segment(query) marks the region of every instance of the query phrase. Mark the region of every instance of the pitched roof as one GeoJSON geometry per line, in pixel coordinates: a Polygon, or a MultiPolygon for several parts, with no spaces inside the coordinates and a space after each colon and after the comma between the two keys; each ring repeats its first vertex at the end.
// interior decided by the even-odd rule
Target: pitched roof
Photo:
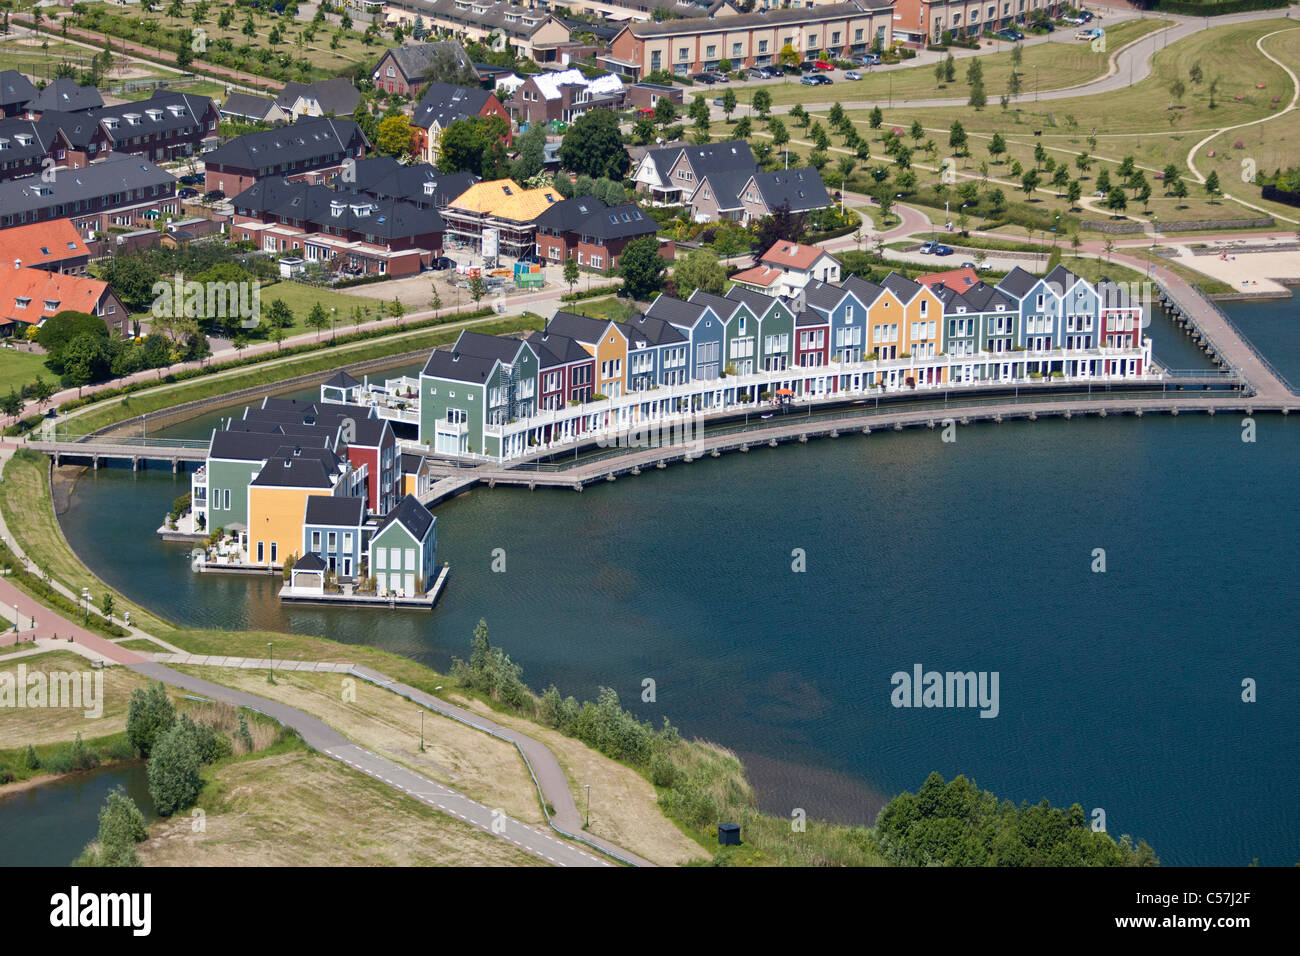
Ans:
{"type": "Polygon", "coordinates": [[[371,539],[372,542],[393,524],[398,524],[408,530],[417,541],[423,541],[430,528],[434,525],[435,519],[428,509],[413,495],[407,494],[379,525],[371,539]]]}
{"type": "MultiPolygon", "coordinates": [[[[294,559],[292,571],[315,573],[327,570],[327,566],[321,557],[314,552],[308,551],[304,556],[294,559]]],[[[309,502],[317,499],[334,500],[330,496],[314,495],[309,497],[309,502]]]]}
{"type": "Polygon", "coordinates": [[[518,338],[491,336],[463,330],[455,343],[450,349],[436,349],[430,355],[422,374],[426,376],[476,384],[484,384],[497,364],[510,365],[515,362],[521,349],[528,346],[518,338]]]}
{"type": "Polygon", "coordinates": [[[330,436],[322,429],[310,434],[295,435],[288,440],[283,432],[252,431],[243,426],[244,420],[231,421],[231,428],[214,430],[210,443],[208,458],[235,461],[258,462],[274,457],[282,450],[291,455],[295,448],[314,454],[333,454],[330,448],[330,436]]]}
{"type": "Polygon", "coordinates": [[[1023,299],[1039,281],[1038,277],[1019,266],[1017,266],[997,283],[999,288],[1008,293],[1017,299],[1023,299]]]}
{"type": "Polygon", "coordinates": [[[864,10],[877,9],[864,0],[864,3],[848,2],[819,5],[815,8],[767,9],[704,20],[694,17],[677,18],[660,21],[636,21],[628,24],[628,28],[636,38],[651,38],[696,33],[705,30],[725,31],[740,30],[751,27],[777,26],[810,22],[820,22],[828,18],[860,15],[864,10]]]}
{"type": "Polygon", "coordinates": [[[53,80],[28,103],[27,108],[37,112],[52,111],[73,112],[102,107],[104,102],[99,90],[93,86],[81,86],[72,78],[65,77],[53,80]]]}
{"type": "Polygon", "coordinates": [[[838,286],[818,280],[809,283],[804,290],[804,300],[808,306],[819,310],[830,311],[837,307],[852,290],[851,288],[838,286]]]}
{"type": "Polygon", "coordinates": [[[620,93],[624,90],[623,80],[612,72],[590,80],[577,67],[567,70],[546,72],[534,74],[531,78],[544,100],[560,99],[562,86],[582,86],[593,97],[608,96],[620,93]]]}
{"type": "Polygon", "coordinates": [[[737,273],[731,276],[733,282],[769,287],[784,275],[785,273],[778,269],[760,265],[737,273]]]}
{"type": "Polygon", "coordinates": [[[892,272],[882,281],[881,286],[893,293],[901,302],[905,304],[911,301],[924,287],[920,284],[898,273],[892,272]]]}
{"type": "Polygon", "coordinates": [[[0,106],[22,105],[28,103],[38,95],[37,89],[22,73],[12,69],[0,71],[0,106]]]}
{"type": "Polygon", "coordinates": [[[539,358],[539,368],[546,369],[561,365],[593,359],[591,355],[575,339],[557,332],[533,330],[525,339],[533,348],[539,358]]]}
{"type": "Polygon", "coordinates": [[[113,141],[138,140],[144,143],[147,136],[186,135],[207,133],[203,120],[214,107],[210,97],[156,89],[149,99],[93,108],[74,112],[51,110],[42,115],[57,122],[63,135],[73,147],[87,146],[101,129],[113,141]]]}
{"type": "Polygon", "coordinates": [[[337,116],[350,116],[360,101],[362,95],[350,81],[342,77],[335,77],[325,80],[318,80],[308,84],[290,81],[276,98],[276,105],[289,112],[300,97],[314,98],[324,114],[333,114],[337,116]]]}
{"type": "Polygon", "coordinates": [[[680,328],[692,328],[709,310],[708,305],[683,300],[660,293],[646,311],[648,317],[661,319],[680,328]]]}
{"type": "Polygon", "coordinates": [[[434,166],[423,163],[404,164],[390,156],[374,156],[358,160],[353,168],[354,179],[350,185],[356,191],[379,197],[407,200],[417,205],[427,205],[437,208],[447,205],[476,182],[477,177],[469,172],[443,173],[434,166]]]}
{"type": "Polygon", "coordinates": [[[584,196],[562,201],[551,206],[536,217],[535,224],[540,228],[547,228],[609,240],[655,234],[658,230],[658,223],[644,214],[636,203],[624,203],[611,208],[595,196],[584,196]]]}
{"type": "Polygon", "coordinates": [[[548,207],[563,200],[560,194],[550,187],[525,190],[511,179],[477,182],[449,204],[451,208],[469,211],[518,222],[531,222],[548,207]]]}
{"type": "Polygon", "coordinates": [[[775,243],[760,258],[761,263],[789,269],[809,270],[817,260],[824,255],[830,255],[820,247],[782,240],[775,243]]]}
{"type": "Polygon", "coordinates": [[[769,210],[785,204],[794,212],[823,208],[832,203],[818,171],[812,167],[756,173],[753,178],[755,187],[762,197],[766,206],[769,210]]]}
{"type": "MultiPolygon", "coordinates": [[[[148,190],[155,186],[175,186],[176,178],[148,161],[132,155],[115,153],[106,159],[77,169],[61,171],[51,183],[32,177],[0,183],[0,208],[7,214],[16,214],[49,207],[59,203],[67,204],[96,197],[129,193],[134,190],[148,190]]],[[[165,196],[159,195],[160,203],[165,196]]]]}
{"type": "Polygon", "coordinates": [[[740,171],[755,172],[758,167],[748,143],[744,140],[734,140],[699,146],[689,145],[672,151],[676,153],[685,152],[689,163],[697,178],[725,171],[740,171]]]}
{"type": "Polygon", "coordinates": [[[1045,277],[1047,283],[1062,294],[1080,281],[1080,277],[1073,273],[1062,265],[1058,264],[1045,277]]]}
{"type": "Polygon", "coordinates": [[[960,291],[976,284],[979,280],[978,275],[973,268],[966,266],[960,268],[917,276],[916,281],[932,289],[941,285],[960,291]]]}
{"type": "Polygon", "coordinates": [[[4,270],[19,260],[23,266],[38,267],[45,264],[82,256],[89,256],[89,251],[76,229],[68,219],[57,219],[10,227],[0,231],[0,279],[4,270]]]}
{"type": "Polygon", "coordinates": [[[729,320],[739,308],[748,306],[743,301],[729,298],[724,296],[711,293],[701,289],[695,289],[688,299],[693,304],[699,304],[711,308],[716,315],[725,322],[729,320]]]}
{"type": "Polygon", "coordinates": [[[269,458],[249,486],[266,487],[282,487],[328,489],[334,486],[334,477],[323,461],[318,457],[304,455],[300,457],[280,456],[269,458]]]}
{"type": "Polygon", "coordinates": [[[344,370],[340,370],[322,385],[323,386],[348,389],[361,385],[361,383],[344,370]]]}
{"type": "Polygon", "coordinates": [[[440,128],[444,128],[452,122],[479,115],[494,93],[483,89],[458,86],[442,82],[430,83],[416,107],[411,123],[415,126],[428,130],[436,121],[440,128]]]}
{"type": "Polygon", "coordinates": [[[727,298],[737,299],[744,302],[754,314],[761,318],[767,314],[775,304],[779,304],[779,300],[775,297],[767,295],[754,289],[749,289],[738,286],[734,286],[725,293],[727,298]]]}
{"type": "Polygon", "coordinates": [[[593,344],[599,341],[610,324],[610,320],[590,317],[560,310],[554,313],[546,324],[546,331],[567,336],[585,344],[593,344]]]}
{"type": "Polygon", "coordinates": [[[259,216],[263,214],[306,224],[312,228],[356,231],[385,240],[404,238],[442,232],[444,228],[443,220],[436,210],[393,199],[379,199],[354,191],[336,190],[324,185],[267,178],[262,178],[232,200],[238,214],[259,216]]]}
{"type": "Polygon", "coordinates": [[[856,275],[851,275],[842,284],[844,289],[853,293],[864,306],[868,308],[873,305],[883,292],[883,287],[856,275]]]}
{"type": "Polygon", "coordinates": [[[713,170],[700,178],[689,198],[692,205],[703,190],[709,190],[720,211],[730,211],[742,208],[741,195],[747,182],[752,178],[752,170],[744,169],[713,170]]]}
{"type": "Polygon", "coordinates": [[[269,169],[278,165],[314,161],[324,164],[341,161],[348,153],[350,145],[359,138],[364,142],[364,136],[356,123],[349,119],[321,117],[301,119],[287,126],[242,135],[205,154],[205,162],[210,165],[222,165],[255,170],[269,169]]]}
{"type": "Polygon", "coordinates": [[[471,67],[470,60],[464,48],[459,42],[452,40],[445,40],[398,46],[388,51],[396,64],[408,80],[420,80],[435,59],[442,55],[450,56],[460,67],[471,67]]]}
{"type": "Polygon", "coordinates": [[[630,347],[643,348],[652,346],[680,344],[687,342],[687,337],[680,329],[663,319],[642,314],[621,323],[617,323],[629,340],[630,347]]]}
{"type": "Polygon", "coordinates": [[[1140,302],[1136,304],[1123,284],[1118,284],[1111,280],[1103,277],[1096,285],[1096,290],[1103,309],[1140,307],[1140,302]]]}
{"type": "Polygon", "coordinates": [[[313,495],[308,497],[305,509],[304,523],[308,524],[349,527],[359,527],[365,519],[365,501],[362,497],[313,495]]]}
{"type": "Polygon", "coordinates": [[[109,287],[107,282],[23,266],[17,269],[0,267],[0,325],[6,325],[15,321],[36,324],[63,311],[74,311],[95,314],[96,308],[109,287]]]}
{"type": "Polygon", "coordinates": [[[0,119],[0,161],[17,165],[24,163],[43,160],[57,147],[60,127],[53,117],[61,114],[46,114],[40,119],[34,120],[18,117],[0,119]]]}
{"type": "Polygon", "coordinates": [[[277,106],[274,99],[241,92],[233,92],[227,96],[220,109],[221,113],[230,116],[244,117],[256,120],[265,120],[272,108],[277,106]]]}

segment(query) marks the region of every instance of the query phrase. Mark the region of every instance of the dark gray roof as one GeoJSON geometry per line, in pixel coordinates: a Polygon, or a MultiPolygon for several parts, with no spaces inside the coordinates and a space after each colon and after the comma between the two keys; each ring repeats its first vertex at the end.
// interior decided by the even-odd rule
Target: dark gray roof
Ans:
{"type": "Polygon", "coordinates": [[[734,284],[726,293],[726,298],[738,300],[744,302],[757,317],[762,318],[771,310],[772,306],[780,302],[777,298],[765,294],[754,289],[734,284]]]}
{"type": "Polygon", "coordinates": [[[891,272],[880,284],[891,292],[903,303],[908,303],[923,289],[922,285],[898,273],[891,272]]]}
{"type": "Polygon", "coordinates": [[[45,208],[61,203],[66,205],[95,197],[129,193],[133,190],[145,190],[144,196],[155,186],[166,187],[158,194],[160,201],[174,192],[176,178],[147,160],[128,154],[113,154],[110,158],[77,169],[63,170],[50,182],[42,182],[38,176],[0,183],[0,209],[6,214],[17,214],[45,208]]]}
{"type": "Polygon", "coordinates": [[[36,88],[22,73],[12,69],[0,71],[0,106],[24,105],[34,99],[39,94],[36,88]]]}
{"type": "Polygon", "coordinates": [[[423,455],[409,452],[402,452],[400,458],[400,465],[402,474],[415,474],[427,459],[423,455]]]}
{"type": "Polygon", "coordinates": [[[391,156],[374,156],[357,161],[353,169],[354,179],[349,185],[356,191],[381,198],[400,199],[422,207],[441,208],[463,193],[479,179],[470,172],[443,173],[432,165],[421,163],[403,164],[391,156]]]}
{"type": "Polygon", "coordinates": [[[478,115],[493,94],[481,88],[463,87],[441,82],[434,82],[429,85],[415,109],[412,121],[413,125],[427,129],[436,121],[444,129],[449,123],[478,115]]]}
{"type": "Polygon", "coordinates": [[[246,215],[268,215],[320,227],[326,226],[338,230],[349,230],[384,239],[403,238],[443,232],[443,220],[436,210],[393,199],[381,199],[353,190],[345,191],[322,185],[265,177],[231,200],[237,212],[246,215]]]}
{"type": "Polygon", "coordinates": [[[309,524],[348,527],[358,527],[365,521],[365,501],[362,497],[313,495],[308,497],[305,512],[304,523],[309,524]]]}
{"type": "Polygon", "coordinates": [[[829,311],[837,307],[848,293],[844,288],[816,280],[807,284],[804,289],[804,300],[808,306],[820,310],[829,311]]]}
{"type": "Polygon", "coordinates": [[[742,168],[738,169],[715,170],[700,177],[695,189],[691,194],[690,198],[693,203],[701,190],[708,188],[721,211],[733,211],[743,207],[741,196],[746,185],[753,176],[753,169],[742,168]]]}
{"type": "MultiPolygon", "coordinates": [[[[1008,294],[997,288],[981,281],[959,292],[968,307],[978,311],[997,311],[1000,305],[1003,311],[1015,311],[1018,306],[1017,301],[1008,294]]],[[[936,288],[932,290],[937,293],[940,289],[936,288]]]]}
{"type": "Polygon", "coordinates": [[[59,125],[49,114],[36,121],[16,117],[0,119],[0,140],[4,141],[0,148],[0,163],[22,163],[41,159],[48,155],[57,145],[59,125]]]}
{"type": "Polygon", "coordinates": [[[356,146],[366,142],[356,122],[349,119],[322,117],[301,119],[291,125],[241,135],[204,155],[208,165],[221,165],[258,171],[269,170],[282,164],[314,162],[321,166],[339,164],[356,146]]]}
{"type": "Polygon", "coordinates": [[[28,109],[43,112],[48,110],[66,112],[73,112],[101,107],[105,104],[98,89],[92,86],[81,86],[72,78],[65,77],[53,80],[28,103],[28,109]]]}
{"type": "Polygon", "coordinates": [[[372,539],[383,533],[390,525],[397,523],[409,530],[417,541],[423,541],[430,528],[434,523],[434,517],[424,505],[413,495],[407,494],[392,511],[388,513],[376,530],[372,539]]]}
{"type": "Polygon", "coordinates": [[[546,332],[567,336],[583,343],[594,343],[598,341],[610,323],[608,319],[599,319],[564,311],[556,311],[546,325],[546,332]]]}
{"type": "Polygon", "coordinates": [[[156,89],[149,99],[73,112],[52,110],[42,115],[55,120],[71,145],[80,148],[89,144],[101,127],[111,140],[118,143],[154,135],[189,135],[200,139],[207,133],[205,119],[215,108],[211,99],[204,96],[156,89]]]}
{"type": "Polygon", "coordinates": [[[264,121],[271,108],[277,104],[273,99],[240,92],[233,92],[227,96],[220,109],[221,113],[228,116],[235,116],[264,121]]]}
{"type": "Polygon", "coordinates": [[[725,321],[730,319],[739,308],[746,304],[741,301],[714,294],[701,289],[695,289],[688,300],[694,304],[703,305],[712,308],[715,314],[725,321]]]}
{"type": "Polygon", "coordinates": [[[1019,266],[1017,266],[998,282],[998,287],[1018,300],[1023,299],[1039,281],[1038,277],[1019,266]]]}
{"type": "Polygon", "coordinates": [[[539,368],[548,369],[560,365],[589,360],[593,358],[575,339],[558,333],[546,331],[534,331],[525,339],[533,348],[539,358],[539,368]]]}
{"type": "Polygon", "coordinates": [[[756,189],[761,194],[768,209],[773,209],[787,204],[794,213],[827,207],[832,203],[820,175],[814,167],[758,173],[753,177],[756,189]]]}
{"type": "MultiPolygon", "coordinates": [[[[304,556],[294,559],[293,569],[302,572],[321,572],[328,569],[322,558],[313,552],[309,551],[304,556]]],[[[318,499],[333,500],[325,496],[315,495],[310,497],[309,501],[318,499]]]]}
{"type": "Polygon", "coordinates": [[[796,326],[815,326],[827,324],[829,320],[827,316],[817,311],[806,309],[797,314],[795,322],[796,326]]]}
{"type": "Polygon", "coordinates": [[[386,419],[372,418],[362,418],[354,421],[352,427],[352,441],[348,444],[371,448],[378,447],[385,439],[386,433],[391,432],[391,425],[386,419]]]}
{"type": "Polygon", "coordinates": [[[1095,287],[1101,303],[1103,309],[1136,307],[1141,305],[1133,301],[1128,291],[1123,284],[1118,284],[1107,278],[1102,278],[1095,287]]]}
{"type": "Polygon", "coordinates": [[[397,65],[408,80],[421,80],[433,61],[441,55],[450,56],[458,66],[467,67],[471,66],[469,58],[464,48],[458,41],[446,40],[399,46],[388,51],[397,65]]]}
{"type": "Polygon", "coordinates": [[[360,385],[360,382],[344,370],[340,370],[323,384],[328,387],[333,387],[345,389],[349,389],[360,385]]]}
{"type": "Polygon", "coordinates": [[[681,330],[663,319],[643,315],[639,315],[629,320],[618,324],[628,337],[630,346],[636,349],[664,345],[675,345],[687,342],[687,337],[681,330]]]}
{"type": "Polygon", "coordinates": [[[1071,272],[1062,265],[1059,264],[1049,272],[1045,278],[1048,283],[1062,295],[1079,281],[1079,276],[1071,272]]]}
{"type": "Polygon", "coordinates": [[[868,281],[856,275],[848,277],[841,285],[846,290],[852,292],[865,307],[870,307],[883,291],[882,286],[868,281]]]}
{"type": "Polygon", "coordinates": [[[268,459],[251,485],[261,487],[332,488],[334,483],[329,470],[319,458],[304,454],[300,457],[291,457],[287,456],[268,459]]]}
{"type": "Polygon", "coordinates": [[[727,171],[756,171],[757,165],[748,143],[744,140],[735,140],[698,146],[694,145],[683,147],[692,170],[698,179],[715,173],[727,171]]]}
{"type": "Polygon", "coordinates": [[[309,84],[292,81],[288,82],[275,101],[284,111],[290,111],[298,98],[304,95],[316,99],[323,113],[327,115],[349,116],[353,113],[361,98],[361,94],[350,81],[342,77],[335,77],[327,80],[318,80],[309,84]]]}
{"type": "Polygon", "coordinates": [[[660,319],[680,328],[692,328],[710,309],[702,303],[693,303],[666,295],[661,293],[646,311],[648,317],[660,319]]]}
{"type": "Polygon", "coordinates": [[[496,364],[512,365],[517,358],[521,349],[528,347],[520,339],[492,336],[463,330],[450,350],[436,350],[432,352],[423,372],[427,376],[479,384],[486,382],[496,364]]]}

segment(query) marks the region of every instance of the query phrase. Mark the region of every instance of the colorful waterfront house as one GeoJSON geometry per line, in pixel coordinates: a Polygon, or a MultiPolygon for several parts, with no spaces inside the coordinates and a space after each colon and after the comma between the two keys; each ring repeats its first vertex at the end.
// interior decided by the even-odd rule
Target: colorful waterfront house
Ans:
{"type": "Polygon", "coordinates": [[[537,354],[539,363],[538,406],[539,410],[561,410],[571,403],[590,402],[594,389],[596,357],[580,343],[569,336],[545,330],[531,332],[526,340],[537,354]]]}
{"type": "Polygon", "coordinates": [[[723,353],[724,369],[728,375],[749,375],[755,371],[759,349],[756,341],[759,333],[757,316],[744,300],[722,296],[697,289],[690,296],[690,303],[708,306],[723,322],[725,333],[723,353]]]}
{"type": "Polygon", "coordinates": [[[420,440],[439,454],[480,455],[496,458],[517,455],[523,448],[503,449],[500,436],[492,434],[497,426],[533,415],[537,408],[538,355],[526,342],[463,331],[450,350],[434,350],[421,374],[420,440]]]}
{"type": "MultiPolygon", "coordinates": [[[[902,307],[903,313],[900,325],[902,355],[910,356],[915,363],[938,358],[944,351],[942,339],[943,323],[943,304],[930,288],[892,271],[881,283],[882,288],[892,293],[902,307]]],[[[944,381],[943,365],[937,362],[916,368],[908,377],[915,377],[915,384],[937,384],[944,381]]]]}
{"type": "Polygon", "coordinates": [[[374,580],[377,595],[392,593],[409,597],[425,593],[434,581],[436,569],[436,518],[413,496],[407,495],[385,518],[371,536],[368,547],[368,573],[374,580]]]}
{"type": "Polygon", "coordinates": [[[256,433],[237,428],[214,430],[204,465],[191,476],[191,501],[196,524],[211,530],[221,527],[228,531],[247,529],[249,520],[247,488],[270,458],[291,454],[295,447],[318,453],[333,453],[333,442],[324,431],[313,434],[290,436],[280,433],[256,433]]]}
{"type": "Polygon", "coordinates": [[[320,559],[328,570],[343,579],[351,579],[359,573],[365,551],[365,530],[366,510],[364,500],[360,497],[313,495],[306,499],[302,528],[301,554],[304,558],[311,555],[320,559]]]}
{"type": "Polygon", "coordinates": [[[781,371],[794,365],[794,329],[795,313],[790,306],[779,298],[748,288],[737,285],[727,291],[726,298],[744,302],[757,318],[759,327],[757,342],[756,368],[766,371],[781,371]]]}
{"type": "Polygon", "coordinates": [[[363,384],[345,371],[341,370],[321,385],[320,390],[320,398],[322,402],[338,403],[342,404],[359,402],[363,384]]]}
{"type": "MultiPolygon", "coordinates": [[[[866,303],[873,300],[880,292],[879,288],[855,276],[840,287],[814,279],[807,285],[802,296],[806,308],[821,314],[827,319],[828,359],[835,363],[860,362],[864,358],[868,309],[866,303]]],[[[849,383],[837,383],[845,386],[849,383]]]]}
{"type": "Polygon", "coordinates": [[[410,494],[421,497],[428,493],[439,477],[433,472],[433,460],[423,454],[404,452],[400,456],[402,486],[401,497],[410,494]]]}
{"type": "Polygon", "coordinates": [[[621,396],[627,392],[627,337],[617,323],[607,319],[598,319],[570,312],[557,311],[546,324],[546,333],[566,336],[575,340],[594,357],[596,371],[595,394],[611,399],[621,396]]]}
{"type": "MultiPolygon", "coordinates": [[[[1098,312],[1099,346],[1105,348],[1141,348],[1145,345],[1141,331],[1143,324],[1143,308],[1123,285],[1104,279],[1096,287],[1098,299],[1098,312]]],[[[1097,373],[1107,375],[1142,375],[1150,359],[1150,349],[1145,347],[1140,355],[1116,358],[1102,357],[1097,373]]]]}
{"type": "Polygon", "coordinates": [[[398,461],[399,451],[395,435],[389,420],[370,417],[363,418],[358,414],[367,410],[353,405],[346,410],[358,416],[354,419],[346,418],[339,424],[348,459],[353,468],[365,470],[367,506],[372,514],[384,515],[395,506],[402,493],[402,478],[398,461]]]}
{"type": "Polygon", "coordinates": [[[963,382],[1013,378],[1015,354],[1012,350],[1018,305],[1015,300],[993,286],[978,281],[961,290],[945,284],[928,285],[943,304],[945,354],[954,360],[971,359],[967,365],[950,364],[952,382],[963,382]]]}
{"type": "Polygon", "coordinates": [[[660,293],[646,311],[647,317],[664,321],[674,326],[686,336],[689,344],[687,381],[708,381],[718,379],[726,368],[723,360],[726,336],[726,325],[708,305],[679,299],[660,293]]]}
{"type": "Polygon", "coordinates": [[[629,391],[644,391],[657,386],[669,386],[682,384],[687,381],[689,358],[689,339],[683,331],[662,319],[639,314],[620,324],[628,340],[629,369],[628,374],[629,391]]]}
{"type": "Polygon", "coordinates": [[[1056,347],[1071,350],[1083,350],[1095,348],[1099,339],[1098,315],[1100,310],[1098,293],[1093,285],[1059,264],[1044,277],[1046,281],[1060,296],[1061,313],[1056,347]]]}
{"type": "MultiPolygon", "coordinates": [[[[997,287],[1017,301],[1020,318],[1016,346],[1029,351],[1044,351],[1054,348],[1059,336],[1059,318],[1061,314],[1061,296],[1053,284],[1018,266],[997,283],[997,287]]],[[[1027,371],[1039,371],[1037,362],[1029,361],[1027,371]]]]}
{"type": "Polygon", "coordinates": [[[319,495],[328,497],[342,494],[350,487],[346,479],[350,470],[347,460],[333,454],[309,454],[299,448],[288,456],[269,459],[248,487],[248,563],[260,566],[279,567],[289,555],[301,553],[303,537],[303,520],[308,497],[319,495]]]}
{"type": "MultiPolygon", "coordinates": [[[[795,363],[796,368],[804,370],[818,368],[824,369],[829,363],[829,339],[830,321],[827,315],[814,309],[805,308],[797,314],[795,322],[796,330],[795,363]]],[[[823,378],[819,387],[810,379],[805,379],[804,384],[805,391],[819,393],[825,390],[826,386],[823,378]]]]}

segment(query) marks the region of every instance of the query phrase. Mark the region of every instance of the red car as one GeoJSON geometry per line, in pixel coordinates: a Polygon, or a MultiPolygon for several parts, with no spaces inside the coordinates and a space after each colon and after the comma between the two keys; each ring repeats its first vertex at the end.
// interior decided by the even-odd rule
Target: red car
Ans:
{"type": "Polygon", "coordinates": [[[834,66],[828,62],[823,60],[815,61],[814,65],[817,70],[830,71],[834,69],[834,66]]]}
{"type": "Polygon", "coordinates": [[[654,116],[655,112],[653,108],[638,108],[636,112],[638,116],[654,116]]]}

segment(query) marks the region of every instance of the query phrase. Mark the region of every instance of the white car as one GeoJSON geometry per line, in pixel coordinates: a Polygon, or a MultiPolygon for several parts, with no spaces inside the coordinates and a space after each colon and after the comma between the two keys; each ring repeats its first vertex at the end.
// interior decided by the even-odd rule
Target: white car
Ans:
{"type": "Polygon", "coordinates": [[[862,75],[857,71],[851,70],[846,72],[844,78],[849,81],[858,81],[862,79],[862,75]]]}

